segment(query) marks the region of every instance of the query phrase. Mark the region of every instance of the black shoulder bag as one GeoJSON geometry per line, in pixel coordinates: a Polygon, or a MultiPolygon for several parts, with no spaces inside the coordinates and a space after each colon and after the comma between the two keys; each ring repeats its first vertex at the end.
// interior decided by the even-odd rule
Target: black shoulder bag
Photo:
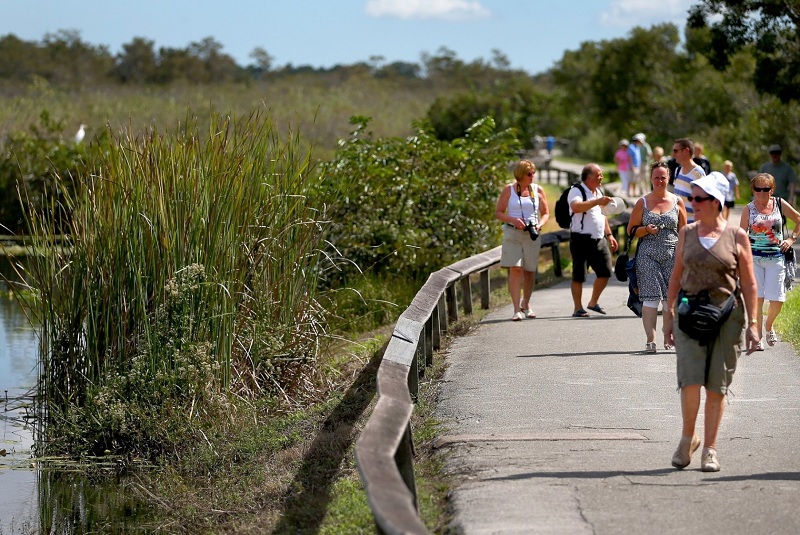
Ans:
{"type": "Polygon", "coordinates": [[[614,268],[615,277],[621,282],[626,282],[628,279],[626,268],[629,260],[629,250],[633,240],[635,231],[640,227],[638,225],[633,227],[627,239],[624,251],[617,256],[614,268]]]}

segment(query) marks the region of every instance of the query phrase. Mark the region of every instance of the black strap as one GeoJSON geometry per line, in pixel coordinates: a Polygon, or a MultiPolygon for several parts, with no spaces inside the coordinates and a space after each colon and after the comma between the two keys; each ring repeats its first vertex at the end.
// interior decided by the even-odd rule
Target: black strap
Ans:
{"type": "MultiPolygon", "coordinates": [[[[627,254],[635,237],[635,233],[638,228],[640,228],[640,225],[634,225],[628,235],[628,239],[626,241],[626,245],[624,251],[627,254]]],[[[637,254],[638,252],[638,247],[637,249],[637,254]]]]}
{"type": "MultiPolygon", "coordinates": [[[[532,219],[535,215],[536,223],[538,226],[539,220],[538,210],[536,206],[536,202],[533,196],[534,195],[532,187],[529,184],[528,188],[533,206],[533,211],[531,217],[532,219]]],[[[524,211],[521,202],[521,188],[518,182],[516,185],[516,190],[520,207],[521,217],[524,221],[524,211]]]]}
{"type": "MultiPolygon", "coordinates": [[[[583,187],[582,188],[582,183],[575,183],[570,187],[574,187],[578,188],[581,193],[584,203],[587,199],[587,195],[583,187]]],[[[581,223],[581,230],[584,230],[584,223],[586,212],[585,210],[582,214],[581,223]]],[[[573,214],[574,216],[574,211],[573,214]]]]}

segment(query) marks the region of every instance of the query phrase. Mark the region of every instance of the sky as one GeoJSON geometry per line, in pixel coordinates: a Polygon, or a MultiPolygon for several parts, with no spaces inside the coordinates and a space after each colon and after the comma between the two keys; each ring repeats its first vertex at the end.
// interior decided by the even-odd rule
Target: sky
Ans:
{"type": "Polygon", "coordinates": [[[577,50],[583,42],[628,37],[633,27],[672,22],[683,30],[689,7],[700,0],[131,0],[0,0],[0,36],[12,34],[25,41],[41,42],[48,33],[75,29],[86,44],[107,46],[114,55],[137,36],[152,40],[155,47],[185,48],[210,36],[242,67],[255,63],[250,54],[258,46],[273,57],[273,69],[287,65],[323,68],[365,62],[386,64],[398,61],[421,64],[422,55],[436,56],[442,47],[452,50],[460,61],[491,60],[496,49],[506,56],[512,68],[536,74],[553,67],[566,50],[577,50]]]}

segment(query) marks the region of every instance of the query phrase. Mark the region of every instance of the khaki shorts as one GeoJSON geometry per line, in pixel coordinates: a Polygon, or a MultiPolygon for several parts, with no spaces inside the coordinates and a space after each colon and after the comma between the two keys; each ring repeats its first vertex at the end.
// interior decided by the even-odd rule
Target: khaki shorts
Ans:
{"type": "Polygon", "coordinates": [[[700,346],[698,341],[691,338],[679,329],[677,315],[675,315],[673,325],[677,359],[677,376],[679,388],[690,385],[698,384],[703,385],[709,390],[725,395],[732,380],[745,338],[745,325],[744,308],[740,297],[736,306],[722,328],[713,346],[707,384],[705,380],[705,374],[707,351],[707,346],[700,346]]]}
{"type": "Polygon", "coordinates": [[[508,268],[511,267],[521,267],[526,271],[535,272],[537,271],[541,242],[541,237],[534,241],[530,239],[530,236],[527,230],[520,230],[505,224],[503,226],[503,238],[501,252],[500,266],[508,268]]]}

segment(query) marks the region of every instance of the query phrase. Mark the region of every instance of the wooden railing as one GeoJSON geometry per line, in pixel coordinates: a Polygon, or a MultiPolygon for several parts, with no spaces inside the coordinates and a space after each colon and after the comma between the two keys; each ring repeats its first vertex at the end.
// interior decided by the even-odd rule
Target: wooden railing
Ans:
{"type": "MultiPolygon", "coordinates": [[[[449,323],[458,320],[458,299],[455,290],[460,289],[462,307],[465,314],[472,314],[473,300],[469,275],[480,273],[480,304],[483,309],[488,309],[490,290],[489,269],[500,262],[501,246],[488,251],[457,262],[432,274],[397,321],[377,372],[377,403],[355,446],[356,462],[378,530],[386,534],[427,534],[427,529],[419,517],[413,463],[414,448],[410,421],[419,387],[419,379],[433,362],[433,352],[441,347],[442,333],[447,332],[449,323]]],[[[569,241],[569,231],[562,230],[541,235],[542,245],[551,247],[556,275],[561,276],[559,244],[569,241]]],[[[624,212],[609,221],[613,232],[618,233],[619,228],[627,225],[629,213],[624,212]]]]}

